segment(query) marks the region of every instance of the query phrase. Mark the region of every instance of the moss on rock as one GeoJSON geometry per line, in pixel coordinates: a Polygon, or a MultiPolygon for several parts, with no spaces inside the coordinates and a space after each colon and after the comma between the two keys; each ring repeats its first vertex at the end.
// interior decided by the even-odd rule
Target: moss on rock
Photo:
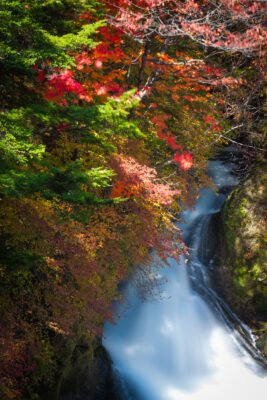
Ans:
{"type": "Polygon", "coordinates": [[[259,343],[262,350],[266,355],[266,323],[267,295],[267,258],[266,243],[267,239],[266,224],[266,215],[267,193],[266,187],[267,179],[267,173],[264,172],[264,167],[263,163],[256,163],[251,169],[247,177],[229,196],[223,208],[222,213],[223,225],[225,240],[225,257],[223,269],[227,275],[228,286],[226,289],[226,295],[227,299],[233,307],[242,317],[247,322],[253,322],[262,325],[259,334],[261,338],[259,343]]]}

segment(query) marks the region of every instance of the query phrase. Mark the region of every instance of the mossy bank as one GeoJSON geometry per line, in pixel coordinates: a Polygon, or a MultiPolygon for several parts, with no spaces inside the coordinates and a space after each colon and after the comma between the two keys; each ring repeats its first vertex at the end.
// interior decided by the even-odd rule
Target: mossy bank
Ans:
{"type": "Polygon", "coordinates": [[[259,162],[253,165],[246,178],[237,188],[232,191],[224,205],[222,212],[222,219],[224,242],[222,247],[221,256],[221,272],[224,282],[224,290],[226,298],[232,307],[241,317],[246,322],[251,325],[256,336],[258,346],[264,355],[267,356],[267,318],[266,314],[267,306],[267,259],[266,244],[267,240],[266,225],[266,215],[267,193],[266,187],[267,179],[266,164],[259,162]]]}

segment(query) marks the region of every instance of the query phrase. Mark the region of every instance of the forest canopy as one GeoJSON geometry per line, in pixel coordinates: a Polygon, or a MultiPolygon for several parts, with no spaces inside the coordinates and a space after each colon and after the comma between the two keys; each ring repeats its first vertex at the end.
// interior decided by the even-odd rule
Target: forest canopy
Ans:
{"type": "Polygon", "coordinates": [[[183,206],[188,207],[193,205],[199,189],[210,184],[206,171],[208,162],[220,147],[242,139],[248,152],[248,160],[259,153],[264,144],[264,61],[266,38],[263,16],[267,6],[262,1],[238,0],[201,1],[137,0],[98,1],[94,0],[0,0],[0,9],[0,133],[0,280],[1,311],[0,334],[0,394],[7,399],[38,399],[38,386],[54,387],[58,358],[53,350],[53,340],[56,335],[71,337],[82,325],[89,344],[102,334],[103,320],[112,320],[112,302],[119,299],[118,284],[137,269],[148,292],[150,288],[148,281],[153,254],[164,262],[170,257],[179,258],[186,249],[175,223],[183,206]]]}

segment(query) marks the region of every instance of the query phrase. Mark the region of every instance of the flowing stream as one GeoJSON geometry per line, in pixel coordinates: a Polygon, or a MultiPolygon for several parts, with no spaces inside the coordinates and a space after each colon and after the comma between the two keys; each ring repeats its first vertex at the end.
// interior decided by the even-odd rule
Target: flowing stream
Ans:
{"type": "MultiPolygon", "coordinates": [[[[264,361],[256,350],[253,337],[247,326],[241,322],[228,306],[210,287],[208,269],[203,260],[210,244],[207,239],[207,227],[211,215],[219,211],[226,198],[225,189],[238,183],[231,173],[231,167],[219,161],[211,161],[210,166],[210,173],[216,185],[221,192],[217,196],[212,189],[202,190],[195,209],[183,213],[183,217],[186,222],[182,227],[185,239],[192,249],[188,263],[183,258],[178,266],[175,260],[169,260],[171,267],[162,268],[157,273],[157,279],[167,278],[161,298],[148,300],[143,303],[137,295],[131,281],[124,290],[124,295],[129,306],[121,318],[117,321],[117,325],[105,323],[103,343],[112,358],[115,380],[117,384],[118,398],[122,400],[258,400],[266,399],[267,387],[267,375],[263,366],[264,361]]],[[[117,310],[122,309],[123,305],[117,305],[117,310]]],[[[212,265],[211,259],[208,266],[212,265]]]]}

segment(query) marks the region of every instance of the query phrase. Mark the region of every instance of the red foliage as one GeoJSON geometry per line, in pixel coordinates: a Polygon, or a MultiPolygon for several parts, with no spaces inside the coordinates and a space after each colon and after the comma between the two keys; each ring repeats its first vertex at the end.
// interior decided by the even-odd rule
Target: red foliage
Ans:
{"type": "MultiPolygon", "coordinates": [[[[152,120],[152,122],[156,123],[158,128],[158,136],[160,139],[164,139],[173,150],[181,149],[182,151],[183,147],[184,146],[177,144],[176,143],[176,138],[170,131],[165,134],[161,132],[168,126],[163,122],[163,120],[167,120],[171,117],[165,115],[161,116],[155,116],[152,120]]],[[[193,160],[193,158],[191,154],[187,152],[185,152],[181,155],[179,155],[178,151],[174,156],[174,161],[179,162],[182,168],[182,169],[187,170],[191,168],[193,164],[192,158],[193,160]]]]}
{"type": "Polygon", "coordinates": [[[258,50],[267,38],[267,33],[263,23],[262,16],[266,10],[267,6],[262,2],[256,2],[252,0],[220,0],[216,2],[211,2],[207,0],[200,1],[188,0],[183,1],[179,0],[121,0],[114,2],[106,1],[107,5],[116,15],[116,19],[112,18],[111,22],[125,32],[132,35],[140,41],[144,41],[151,36],[156,34],[164,38],[183,37],[190,38],[199,43],[205,46],[211,46],[215,48],[220,48],[229,51],[240,51],[250,54],[258,50]],[[239,29],[241,25],[243,29],[239,29]]]}
{"type": "Polygon", "coordinates": [[[161,184],[155,169],[140,164],[133,158],[120,154],[113,157],[112,166],[117,174],[118,178],[114,185],[112,193],[112,197],[117,197],[122,195],[128,198],[142,196],[143,199],[149,200],[159,204],[165,205],[172,204],[174,195],[180,194],[180,190],[172,190],[169,184],[161,184]]]}
{"type": "MultiPolygon", "coordinates": [[[[85,91],[81,85],[81,84],[76,81],[73,77],[73,72],[69,70],[64,70],[59,73],[55,73],[50,76],[46,76],[46,84],[44,93],[44,97],[48,100],[57,102],[62,105],[66,104],[66,100],[64,99],[64,95],[68,93],[69,94],[74,94],[81,98],[81,95],[86,101],[90,101],[90,97],[85,95],[85,91]]],[[[44,77],[42,71],[39,71],[38,78],[40,75],[44,77]]]]}
{"type": "Polygon", "coordinates": [[[10,399],[17,400],[22,398],[22,393],[25,387],[26,381],[25,373],[32,371],[36,366],[30,361],[31,353],[28,348],[32,346],[31,345],[28,338],[28,343],[25,342],[24,338],[20,339],[15,337],[14,332],[10,331],[8,337],[6,331],[7,327],[0,326],[0,355],[1,353],[0,362],[0,396],[4,395],[6,399],[10,399]]]}
{"type": "Polygon", "coordinates": [[[103,64],[101,60],[96,60],[95,63],[96,68],[100,69],[101,68],[103,67],[103,64]]]}
{"type": "MultiPolygon", "coordinates": [[[[98,28],[97,38],[100,42],[95,48],[84,50],[79,54],[73,54],[76,63],[76,67],[72,69],[57,71],[50,75],[44,72],[46,71],[38,67],[38,63],[32,67],[37,71],[36,81],[38,85],[38,89],[48,101],[52,101],[64,106],[70,103],[78,103],[78,99],[87,102],[92,102],[95,96],[109,96],[118,97],[123,93],[125,85],[121,84],[125,72],[120,67],[122,62],[126,65],[130,60],[124,53],[120,47],[123,41],[120,30],[107,27],[98,28]],[[116,64],[120,64],[117,69],[116,64]]],[[[92,19],[92,17],[86,15],[85,19],[92,19]]]]}
{"type": "Polygon", "coordinates": [[[174,157],[174,160],[179,163],[180,163],[181,167],[185,170],[187,170],[191,168],[193,164],[192,159],[192,155],[190,153],[186,152],[185,152],[182,154],[181,155],[177,152],[174,157]]]}

